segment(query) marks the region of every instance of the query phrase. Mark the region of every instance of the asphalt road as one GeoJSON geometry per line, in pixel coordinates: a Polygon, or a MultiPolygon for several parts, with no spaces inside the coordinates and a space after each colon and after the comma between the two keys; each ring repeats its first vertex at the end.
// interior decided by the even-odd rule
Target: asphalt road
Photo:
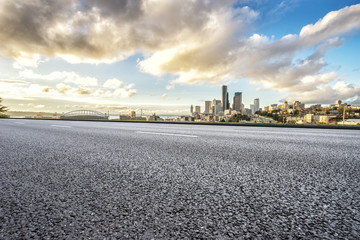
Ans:
{"type": "Polygon", "coordinates": [[[0,119],[0,239],[22,239],[26,238],[49,239],[187,239],[191,238],[214,239],[241,239],[245,238],[272,239],[302,238],[307,239],[360,239],[360,130],[268,128],[264,127],[210,126],[104,122],[88,122],[0,119]]]}

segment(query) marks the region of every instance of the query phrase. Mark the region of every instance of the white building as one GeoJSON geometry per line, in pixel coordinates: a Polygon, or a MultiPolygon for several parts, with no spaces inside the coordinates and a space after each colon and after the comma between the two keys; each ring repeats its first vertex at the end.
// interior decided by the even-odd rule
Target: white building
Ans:
{"type": "Polygon", "coordinates": [[[252,116],[255,112],[255,105],[254,104],[250,104],[250,108],[252,116]]]}
{"type": "Polygon", "coordinates": [[[304,117],[304,122],[307,123],[312,123],[314,120],[314,114],[306,114],[304,117]]]}

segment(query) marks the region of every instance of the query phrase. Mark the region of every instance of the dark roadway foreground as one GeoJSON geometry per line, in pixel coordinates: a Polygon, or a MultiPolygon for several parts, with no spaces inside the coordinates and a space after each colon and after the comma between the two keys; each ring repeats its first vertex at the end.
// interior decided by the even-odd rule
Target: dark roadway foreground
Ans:
{"type": "Polygon", "coordinates": [[[360,239],[360,131],[350,130],[272,128],[124,123],[52,121],[4,119],[0,121],[0,239],[22,239],[26,238],[49,239],[168,239],[177,238],[236,239],[249,238],[272,239],[302,238],[309,239],[360,239]]]}

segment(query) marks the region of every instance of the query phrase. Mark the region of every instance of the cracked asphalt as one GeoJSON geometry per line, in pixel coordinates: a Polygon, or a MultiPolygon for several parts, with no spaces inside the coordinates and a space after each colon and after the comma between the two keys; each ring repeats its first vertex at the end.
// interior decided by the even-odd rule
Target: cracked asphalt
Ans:
{"type": "Polygon", "coordinates": [[[12,119],[0,119],[0,239],[214,239],[360,239],[360,130],[270,128],[262,127],[179,125],[140,123],[55,121],[12,119]]]}

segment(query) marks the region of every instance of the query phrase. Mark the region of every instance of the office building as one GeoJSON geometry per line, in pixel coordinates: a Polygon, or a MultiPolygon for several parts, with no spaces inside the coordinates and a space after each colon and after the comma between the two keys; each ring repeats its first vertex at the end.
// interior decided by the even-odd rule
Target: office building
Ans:
{"type": "Polygon", "coordinates": [[[233,99],[233,110],[238,111],[236,112],[241,112],[242,110],[242,92],[235,92],[235,95],[233,99]]]}
{"type": "Polygon", "coordinates": [[[206,114],[210,114],[211,110],[211,101],[205,101],[205,109],[204,113],[206,114]]]}
{"type": "Polygon", "coordinates": [[[222,109],[221,109],[223,112],[228,109],[229,109],[229,96],[227,91],[227,87],[228,86],[224,85],[222,87],[222,109]]]}
{"type": "Polygon", "coordinates": [[[201,107],[199,106],[195,106],[195,114],[196,112],[199,116],[201,113],[201,107]]]}
{"type": "Polygon", "coordinates": [[[254,110],[255,112],[259,111],[259,98],[255,98],[257,99],[254,99],[254,110]]]}
{"type": "Polygon", "coordinates": [[[289,109],[289,105],[287,101],[283,101],[285,102],[283,103],[281,109],[287,111],[289,109]]]}
{"type": "Polygon", "coordinates": [[[136,112],[135,111],[131,111],[129,115],[131,119],[135,119],[136,117],[136,112]]]}
{"type": "Polygon", "coordinates": [[[255,105],[254,104],[250,104],[250,109],[252,116],[255,112],[255,105]]]}
{"type": "Polygon", "coordinates": [[[229,95],[229,94],[227,91],[226,98],[226,110],[230,109],[229,95]]]}
{"type": "Polygon", "coordinates": [[[304,104],[299,101],[295,101],[293,104],[293,109],[296,110],[303,110],[305,108],[305,104],[304,104]]]}
{"type": "Polygon", "coordinates": [[[191,105],[190,108],[190,113],[193,114],[193,109],[194,111],[193,106],[194,105],[191,105]]]}
{"type": "Polygon", "coordinates": [[[214,99],[213,102],[213,112],[211,112],[215,115],[219,114],[221,111],[221,100],[218,100],[214,99]]]}

